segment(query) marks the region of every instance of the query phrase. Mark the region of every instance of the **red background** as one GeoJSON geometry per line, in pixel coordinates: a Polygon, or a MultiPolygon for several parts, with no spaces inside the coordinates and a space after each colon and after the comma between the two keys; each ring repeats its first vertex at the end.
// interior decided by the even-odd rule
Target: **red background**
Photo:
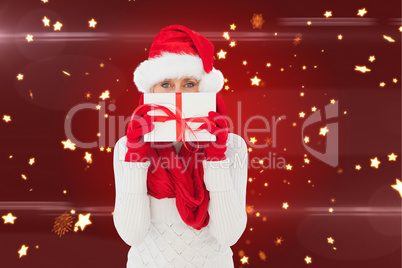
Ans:
{"type": "MultiPolygon", "coordinates": [[[[401,233],[400,196],[391,186],[400,175],[401,86],[401,6],[399,0],[380,3],[376,1],[241,1],[51,1],[46,4],[36,1],[3,1],[0,5],[0,116],[11,115],[12,122],[0,121],[0,216],[12,212],[17,218],[14,225],[0,223],[0,267],[125,267],[128,247],[116,233],[112,219],[115,194],[112,155],[98,148],[65,150],[60,142],[67,139],[64,129],[64,120],[69,110],[79,103],[99,104],[101,93],[109,89],[110,97],[104,103],[117,105],[114,111],[107,110],[106,128],[107,146],[112,147],[122,133],[108,121],[111,117],[128,117],[136,106],[140,95],[132,82],[133,69],[145,59],[153,38],[163,27],[173,24],[184,25],[204,35],[214,43],[216,52],[222,49],[228,52],[225,59],[216,59],[214,65],[226,76],[230,89],[219,92],[226,104],[228,114],[235,122],[233,131],[245,137],[243,127],[246,120],[256,114],[269,118],[285,115],[286,119],[277,126],[277,148],[252,149],[249,159],[267,157],[270,152],[282,157],[294,167],[291,171],[279,169],[250,168],[247,195],[247,204],[254,207],[254,213],[249,214],[247,229],[233,248],[235,267],[241,266],[239,251],[249,257],[247,267],[401,267],[401,233]],[[301,128],[304,119],[298,117],[302,110],[309,116],[313,105],[322,110],[332,98],[339,101],[339,167],[333,168],[308,155],[311,164],[304,164],[301,128]],[[92,223],[82,232],[69,232],[60,238],[51,232],[55,217],[71,210],[76,209],[76,215],[90,213],[92,223]],[[375,21],[370,26],[314,24],[314,19],[324,19],[324,12],[331,9],[334,19],[345,18],[359,19],[356,11],[364,7],[368,12],[363,18],[375,21]],[[306,24],[285,26],[281,24],[284,18],[302,18],[313,21],[311,27],[306,24]],[[45,15],[51,20],[51,25],[58,21],[64,24],[60,33],[43,26],[42,20],[45,15]],[[262,14],[265,22],[260,29],[253,29],[251,22],[252,14],[262,14]],[[226,30],[238,44],[232,49],[222,35],[226,30]],[[18,259],[18,251],[23,243],[29,247],[27,256],[18,259]],[[364,74],[354,71],[355,65],[365,65],[372,71],[364,74]],[[379,169],[370,168],[370,159],[376,157],[381,161],[379,169]],[[256,75],[262,80],[259,86],[251,86],[250,78],[256,75]],[[86,151],[92,153],[93,163],[87,164],[83,158],[86,151]],[[389,162],[387,156],[393,152],[398,155],[397,162],[389,162]],[[302,36],[301,44],[295,45],[292,40],[299,32],[302,36]],[[93,17],[98,23],[95,29],[87,27],[93,17]],[[24,39],[27,34],[34,35],[34,41],[29,43],[24,39]],[[383,34],[395,39],[394,44],[384,40],[383,34]],[[280,236],[284,240],[281,245],[275,245],[274,240],[280,236]],[[238,105],[240,101],[242,124],[238,120],[238,105]],[[24,80],[16,81],[17,73],[24,73],[24,80]],[[327,237],[334,237],[335,245],[327,244],[327,237]],[[307,265],[304,260],[307,255],[312,257],[312,263],[307,265]],[[28,159],[35,156],[35,165],[29,166],[28,159]],[[282,209],[282,202],[289,202],[289,210],[282,209]],[[266,261],[260,258],[259,251],[266,253],[266,261]],[[368,62],[369,55],[375,55],[376,61],[368,62]],[[354,168],[357,163],[363,167],[359,172],[354,168]],[[237,27],[234,32],[229,29],[233,22],[237,27]],[[45,38],[44,33],[54,33],[52,37],[45,38]],[[334,207],[334,214],[327,213],[330,207],[334,207]],[[86,92],[91,92],[91,98],[85,99],[86,92]],[[386,87],[378,87],[384,80],[386,87]],[[29,179],[20,179],[24,173],[29,179]],[[110,135],[115,130],[116,138],[110,135]]],[[[99,111],[83,110],[75,115],[72,125],[73,134],[81,141],[97,141],[99,111]]],[[[312,148],[323,151],[326,138],[317,134],[323,125],[316,125],[307,130],[312,148]]],[[[273,133],[249,133],[261,145],[273,133]]],[[[257,120],[250,127],[264,127],[257,120]]]]}

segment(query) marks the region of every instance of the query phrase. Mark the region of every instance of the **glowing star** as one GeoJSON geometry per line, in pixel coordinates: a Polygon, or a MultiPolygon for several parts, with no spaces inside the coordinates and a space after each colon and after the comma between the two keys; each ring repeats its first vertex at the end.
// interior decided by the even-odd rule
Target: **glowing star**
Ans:
{"type": "Polygon", "coordinates": [[[336,199],[335,201],[335,198],[331,198],[330,202],[333,203],[335,203],[336,199]]]}
{"type": "Polygon", "coordinates": [[[28,165],[33,165],[35,162],[35,158],[30,158],[28,163],[30,164],[28,165]]]}
{"type": "Polygon", "coordinates": [[[313,23],[311,21],[307,21],[307,25],[311,25],[313,23]]]}
{"type": "Polygon", "coordinates": [[[257,141],[258,140],[254,137],[251,137],[250,139],[250,143],[251,143],[255,144],[257,141]]]}
{"type": "Polygon", "coordinates": [[[254,30],[256,28],[261,29],[264,22],[265,22],[263,18],[262,14],[253,14],[253,16],[251,20],[250,21],[252,24],[254,30]]]}
{"type": "Polygon", "coordinates": [[[288,164],[286,166],[286,170],[292,170],[292,165],[288,164]]]}
{"type": "Polygon", "coordinates": [[[62,26],[64,25],[62,24],[58,21],[54,24],[53,23],[54,31],[60,31],[62,26]]]}
{"type": "Polygon", "coordinates": [[[303,97],[304,96],[304,92],[300,92],[300,96],[303,97]]]}
{"type": "Polygon", "coordinates": [[[365,67],[367,66],[355,66],[355,70],[354,68],[355,71],[359,71],[363,73],[369,72],[372,70],[365,67]]]}
{"type": "Polygon", "coordinates": [[[306,143],[310,142],[309,141],[309,137],[307,136],[305,136],[304,141],[306,143]]]}
{"type": "Polygon", "coordinates": [[[307,158],[304,158],[304,162],[307,164],[311,163],[309,162],[311,161],[307,158]]]}
{"type": "Polygon", "coordinates": [[[314,106],[314,107],[311,108],[311,111],[314,112],[318,109],[314,106]]]}
{"type": "Polygon", "coordinates": [[[320,128],[320,132],[319,135],[326,136],[326,135],[329,131],[327,126],[323,127],[325,128],[320,128]]]}
{"type": "Polygon", "coordinates": [[[103,68],[104,67],[104,63],[100,63],[100,67],[103,68]]]}
{"type": "Polygon", "coordinates": [[[103,100],[104,100],[110,97],[109,95],[109,91],[107,90],[104,92],[103,92],[99,98],[103,100]]]}
{"type": "Polygon", "coordinates": [[[86,226],[92,223],[91,222],[89,219],[90,215],[90,213],[86,214],[85,216],[81,214],[79,214],[79,220],[75,223],[75,227],[80,227],[82,231],[83,231],[86,226]]]}
{"type": "Polygon", "coordinates": [[[2,120],[6,122],[7,123],[11,121],[11,117],[8,115],[3,115],[3,116],[2,120]]]}
{"type": "Polygon", "coordinates": [[[361,170],[361,165],[355,165],[355,169],[357,170],[361,170]]]}
{"type": "Polygon", "coordinates": [[[236,26],[237,27],[234,23],[230,25],[230,30],[235,30],[236,26]]]}
{"type": "Polygon", "coordinates": [[[24,38],[28,41],[26,42],[32,42],[33,40],[33,35],[27,34],[26,38],[24,38]]]}
{"type": "Polygon", "coordinates": [[[106,152],[111,152],[111,148],[109,146],[107,149],[106,147],[106,152]]]}
{"type": "Polygon", "coordinates": [[[259,82],[262,80],[260,79],[256,76],[255,77],[250,79],[252,81],[251,85],[254,85],[259,86],[259,82]]]}
{"type": "Polygon", "coordinates": [[[242,61],[243,65],[247,65],[247,61],[243,61],[243,63],[242,61]]]}
{"type": "Polygon", "coordinates": [[[229,33],[228,32],[224,32],[222,36],[226,39],[229,40],[230,38],[229,33]]]}
{"type": "Polygon", "coordinates": [[[4,219],[4,224],[8,223],[13,224],[14,224],[14,220],[18,218],[14,216],[13,217],[12,213],[8,213],[7,215],[1,217],[4,219]]]}
{"type": "Polygon", "coordinates": [[[92,163],[92,154],[91,154],[87,152],[85,152],[85,157],[84,158],[87,162],[88,163],[92,163]]]}
{"type": "Polygon", "coordinates": [[[250,146],[248,149],[248,152],[252,152],[252,148],[250,146]]]}
{"type": "Polygon", "coordinates": [[[65,141],[60,142],[64,145],[64,149],[76,150],[75,149],[75,144],[70,141],[70,139],[68,139],[65,141]]]}
{"type": "Polygon", "coordinates": [[[284,241],[282,237],[278,237],[280,238],[276,238],[274,242],[276,246],[277,245],[281,245],[283,241],[284,241]]]}
{"type": "Polygon", "coordinates": [[[232,47],[236,46],[236,42],[235,41],[231,41],[229,45],[231,47],[232,47]]]}
{"type": "Polygon", "coordinates": [[[17,76],[17,80],[23,80],[23,74],[20,74],[20,72],[17,76]]]}
{"type": "Polygon", "coordinates": [[[332,11],[326,11],[324,14],[325,17],[327,18],[332,17],[332,11]]]}
{"type": "Polygon", "coordinates": [[[361,9],[359,9],[357,15],[358,16],[359,16],[363,17],[367,12],[365,8],[361,9]]]}
{"type": "Polygon", "coordinates": [[[48,0],[40,0],[44,3],[48,3],[48,0]]]}
{"type": "Polygon", "coordinates": [[[402,199],[402,184],[400,180],[398,179],[396,179],[396,183],[395,185],[391,185],[391,187],[398,191],[402,199]]]}
{"type": "Polygon", "coordinates": [[[85,93],[85,98],[87,99],[91,98],[91,94],[92,95],[90,92],[86,92],[88,93],[85,93]]]}
{"type": "Polygon", "coordinates": [[[100,110],[101,106],[102,105],[96,105],[96,109],[99,110],[100,110]]]}
{"type": "Polygon", "coordinates": [[[342,40],[343,38],[343,37],[340,33],[338,36],[338,40],[342,40]]]}
{"type": "Polygon", "coordinates": [[[50,27],[50,20],[45,16],[42,21],[45,27],[50,27]]]}
{"type": "Polygon", "coordinates": [[[218,57],[218,59],[225,59],[226,57],[227,52],[226,52],[221,49],[220,52],[217,53],[218,57]]]}
{"type": "Polygon", "coordinates": [[[386,85],[385,82],[380,82],[379,85],[380,87],[384,87],[386,85]]]}
{"type": "Polygon", "coordinates": [[[303,111],[299,113],[299,117],[302,118],[306,117],[305,116],[305,113],[303,111]]]}
{"type": "Polygon", "coordinates": [[[19,258],[21,258],[23,256],[27,255],[27,249],[30,247],[27,247],[24,245],[23,244],[18,252],[19,254],[19,258]]]}
{"type": "Polygon", "coordinates": [[[371,163],[371,165],[369,166],[374,167],[378,169],[379,168],[379,164],[382,162],[378,161],[377,157],[373,158],[375,159],[370,159],[371,163]]]}
{"type": "Polygon", "coordinates": [[[389,36],[383,35],[383,38],[388,41],[391,42],[395,42],[395,40],[389,36]]]}
{"type": "Polygon", "coordinates": [[[328,237],[327,240],[327,241],[329,244],[333,244],[334,243],[334,239],[332,237],[328,237]]]}
{"type": "Polygon", "coordinates": [[[229,90],[230,87],[227,85],[225,85],[224,89],[227,90],[229,90]]]}
{"type": "Polygon", "coordinates": [[[397,155],[394,154],[394,153],[392,153],[389,155],[388,156],[389,159],[387,160],[392,161],[396,161],[397,155]]]}
{"type": "Polygon", "coordinates": [[[289,206],[287,202],[285,202],[284,204],[283,202],[282,208],[286,210],[287,210],[289,206]]]}
{"type": "Polygon", "coordinates": [[[397,78],[393,78],[393,83],[397,83],[398,79],[397,81],[397,78]]]}
{"type": "Polygon", "coordinates": [[[308,256],[306,256],[304,260],[305,260],[306,264],[308,264],[312,263],[312,258],[308,256]]]}
{"type": "Polygon", "coordinates": [[[267,63],[266,65],[267,67],[271,67],[271,63],[267,63]]]}
{"type": "Polygon", "coordinates": [[[399,29],[400,32],[402,32],[402,26],[400,26],[399,29]]]}
{"type": "Polygon", "coordinates": [[[27,178],[25,174],[21,174],[22,179],[27,180],[27,178]]]}
{"type": "Polygon", "coordinates": [[[239,260],[243,263],[241,264],[248,264],[248,257],[244,256],[243,256],[241,260],[239,260]]]}
{"type": "Polygon", "coordinates": [[[92,17],[92,20],[88,21],[89,25],[89,27],[95,28],[95,26],[97,23],[92,17]]]}
{"type": "Polygon", "coordinates": [[[373,55],[369,56],[369,60],[370,62],[374,62],[375,61],[375,57],[376,56],[373,55]]]}

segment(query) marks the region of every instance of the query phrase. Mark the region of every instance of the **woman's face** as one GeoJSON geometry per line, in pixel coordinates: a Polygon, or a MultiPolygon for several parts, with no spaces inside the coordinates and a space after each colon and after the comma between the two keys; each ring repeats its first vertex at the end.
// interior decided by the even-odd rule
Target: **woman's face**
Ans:
{"type": "Polygon", "coordinates": [[[184,77],[186,78],[174,79],[166,79],[163,81],[153,86],[151,92],[156,93],[172,93],[181,92],[185,93],[190,92],[199,92],[198,88],[199,84],[199,83],[196,79],[192,78],[184,77]]]}

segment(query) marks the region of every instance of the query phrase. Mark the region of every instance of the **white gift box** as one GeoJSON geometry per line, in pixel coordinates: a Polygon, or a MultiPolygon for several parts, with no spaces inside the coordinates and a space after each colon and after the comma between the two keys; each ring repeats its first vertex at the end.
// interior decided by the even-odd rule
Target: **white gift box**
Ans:
{"type": "MultiPolygon", "coordinates": [[[[185,122],[192,130],[195,130],[204,123],[194,122],[190,122],[200,117],[208,117],[209,111],[216,111],[216,93],[146,93],[144,96],[144,104],[155,104],[164,106],[168,109],[178,118],[186,119],[185,122]]],[[[165,122],[154,122],[155,127],[153,131],[144,135],[144,141],[149,142],[153,141],[157,142],[178,141],[182,141],[180,129],[185,126],[176,120],[169,120],[165,122]]],[[[188,129],[184,128],[185,141],[216,141],[216,137],[205,130],[194,131],[193,133],[188,129]]],[[[153,116],[168,116],[167,113],[158,109],[148,112],[148,115],[153,116]]]]}

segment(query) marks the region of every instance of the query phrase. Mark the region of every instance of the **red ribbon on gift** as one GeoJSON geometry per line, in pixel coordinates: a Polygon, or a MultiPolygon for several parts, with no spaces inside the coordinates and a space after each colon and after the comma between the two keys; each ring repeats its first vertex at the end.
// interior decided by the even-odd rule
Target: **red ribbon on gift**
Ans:
{"type": "Polygon", "coordinates": [[[194,132],[200,131],[205,128],[200,129],[200,127],[194,130],[186,123],[190,122],[203,123],[208,123],[216,126],[215,122],[209,120],[206,116],[202,117],[182,118],[182,93],[176,93],[175,96],[175,114],[169,109],[161,105],[155,104],[144,104],[139,106],[134,110],[133,115],[134,116],[138,110],[144,107],[149,107],[151,111],[156,110],[160,110],[164,112],[167,116],[151,116],[154,122],[165,122],[171,120],[176,120],[176,141],[183,141],[184,146],[187,150],[192,151],[186,146],[185,135],[185,131],[188,130],[192,133],[196,140],[196,145],[197,143],[196,149],[194,152],[198,150],[199,147],[198,140],[194,132]]]}

